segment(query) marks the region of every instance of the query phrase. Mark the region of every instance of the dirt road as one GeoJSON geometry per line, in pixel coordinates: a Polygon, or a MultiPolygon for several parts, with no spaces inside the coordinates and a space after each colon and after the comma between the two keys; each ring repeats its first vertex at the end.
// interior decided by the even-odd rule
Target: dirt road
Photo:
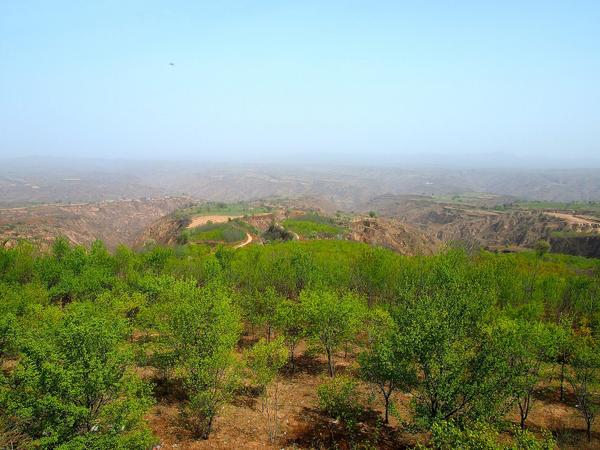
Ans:
{"type": "Polygon", "coordinates": [[[253,241],[253,237],[248,233],[246,233],[246,240],[243,242],[233,247],[236,249],[241,248],[249,244],[253,241]]]}

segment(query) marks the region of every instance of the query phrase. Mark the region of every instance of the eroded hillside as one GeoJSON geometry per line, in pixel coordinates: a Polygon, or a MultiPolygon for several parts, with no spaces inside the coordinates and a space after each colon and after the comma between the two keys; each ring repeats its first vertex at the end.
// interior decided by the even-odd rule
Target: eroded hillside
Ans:
{"type": "Polygon", "coordinates": [[[44,247],[49,245],[57,236],[65,236],[74,244],[88,245],[97,239],[103,240],[110,249],[121,243],[132,244],[137,238],[151,223],[175,210],[187,205],[192,201],[186,197],[173,198],[167,197],[151,199],[106,201],[94,203],[86,203],[66,205],[56,204],[25,207],[0,209],[0,242],[9,247],[14,245],[19,239],[26,239],[44,247]]]}
{"type": "Polygon", "coordinates": [[[512,206],[506,197],[498,196],[469,197],[465,199],[458,196],[446,199],[427,196],[401,196],[385,195],[376,198],[363,207],[373,209],[383,216],[411,225],[430,238],[441,242],[466,241],[475,246],[491,249],[522,248],[532,248],[538,240],[550,240],[557,252],[567,251],[573,254],[589,254],[584,248],[586,244],[579,241],[577,245],[569,245],[561,242],[566,235],[571,238],[588,234],[595,235],[600,232],[600,220],[593,215],[579,214],[574,211],[566,210],[538,209],[512,206]]]}

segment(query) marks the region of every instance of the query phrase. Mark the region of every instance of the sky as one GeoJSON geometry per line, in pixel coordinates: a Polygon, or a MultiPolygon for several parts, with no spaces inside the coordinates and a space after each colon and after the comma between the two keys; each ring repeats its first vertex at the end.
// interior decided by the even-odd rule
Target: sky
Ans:
{"type": "Polygon", "coordinates": [[[413,159],[445,161],[506,160],[531,164],[600,164],[600,1],[541,1],[281,1],[27,1],[5,0],[0,1],[0,157],[37,156],[263,162],[319,161],[394,164],[413,159]]]}

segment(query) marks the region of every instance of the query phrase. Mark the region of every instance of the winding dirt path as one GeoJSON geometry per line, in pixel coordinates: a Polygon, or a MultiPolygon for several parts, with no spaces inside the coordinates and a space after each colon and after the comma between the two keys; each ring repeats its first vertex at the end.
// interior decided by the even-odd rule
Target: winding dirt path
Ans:
{"type": "Polygon", "coordinates": [[[243,242],[234,246],[235,249],[241,248],[249,244],[253,241],[253,237],[248,233],[246,233],[246,240],[243,242]]]}

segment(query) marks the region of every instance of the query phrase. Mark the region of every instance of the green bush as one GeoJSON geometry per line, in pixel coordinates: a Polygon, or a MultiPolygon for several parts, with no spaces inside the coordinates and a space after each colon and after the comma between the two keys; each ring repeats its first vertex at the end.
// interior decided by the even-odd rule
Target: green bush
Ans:
{"type": "Polygon", "coordinates": [[[432,433],[428,448],[443,450],[552,450],[555,446],[555,442],[549,433],[545,433],[542,437],[538,438],[530,432],[525,430],[515,429],[512,442],[505,442],[496,428],[489,423],[477,422],[460,425],[453,421],[440,421],[433,424],[431,429],[432,433]]]}
{"type": "Polygon", "coordinates": [[[317,387],[317,392],[320,408],[331,417],[344,423],[348,428],[352,428],[357,422],[361,412],[360,401],[360,396],[358,390],[358,384],[356,380],[347,376],[338,376],[326,381],[317,387]]]}

